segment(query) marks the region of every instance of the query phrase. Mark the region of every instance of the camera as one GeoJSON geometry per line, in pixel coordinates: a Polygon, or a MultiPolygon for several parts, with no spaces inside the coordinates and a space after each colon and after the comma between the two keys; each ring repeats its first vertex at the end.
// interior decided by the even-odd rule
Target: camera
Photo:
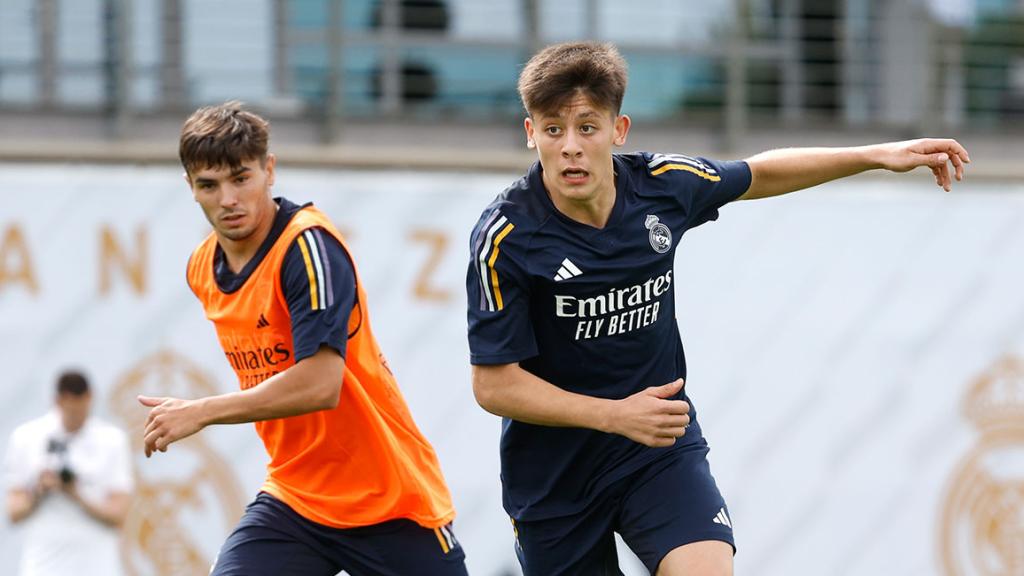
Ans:
{"type": "Polygon", "coordinates": [[[75,474],[72,469],[65,465],[59,471],[59,476],[62,483],[66,485],[75,482],[75,474]]]}
{"type": "Polygon", "coordinates": [[[53,455],[56,459],[58,466],[56,467],[62,483],[66,485],[74,482],[76,477],[68,462],[67,445],[67,441],[55,438],[50,438],[47,445],[47,453],[53,455]]]}

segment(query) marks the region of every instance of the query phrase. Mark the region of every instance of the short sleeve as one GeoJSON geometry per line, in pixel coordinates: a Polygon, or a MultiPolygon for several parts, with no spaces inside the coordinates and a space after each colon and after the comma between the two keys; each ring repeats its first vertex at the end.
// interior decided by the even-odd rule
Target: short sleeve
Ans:
{"type": "Polygon", "coordinates": [[[3,461],[3,485],[5,490],[20,489],[27,489],[31,487],[33,481],[30,460],[30,456],[27,452],[25,433],[25,428],[18,428],[11,434],[3,461]]]}
{"type": "Polygon", "coordinates": [[[354,269],[346,251],[339,241],[321,228],[312,228],[306,230],[298,236],[286,254],[281,273],[282,287],[290,312],[294,352],[296,361],[312,356],[323,346],[329,346],[344,356],[346,351],[349,318],[356,303],[356,289],[354,269]]]}
{"type": "Polygon", "coordinates": [[[109,462],[106,478],[107,484],[106,488],[110,491],[128,493],[134,490],[134,482],[132,470],[132,462],[128,439],[124,432],[115,428],[111,428],[109,462]]]}
{"type": "Polygon", "coordinates": [[[485,213],[471,235],[470,258],[467,275],[468,333],[471,363],[475,365],[491,365],[517,362],[537,355],[537,346],[530,317],[530,284],[525,265],[526,232],[497,210],[485,213]]]}
{"type": "Polygon", "coordinates": [[[676,195],[688,214],[686,228],[693,228],[706,222],[718,219],[718,210],[724,205],[737,199],[747,191],[751,182],[751,172],[748,164],[744,161],[719,161],[698,157],[691,157],[673,154],[652,154],[648,160],[648,170],[651,177],[658,179],[665,179],[668,186],[676,195]]]}

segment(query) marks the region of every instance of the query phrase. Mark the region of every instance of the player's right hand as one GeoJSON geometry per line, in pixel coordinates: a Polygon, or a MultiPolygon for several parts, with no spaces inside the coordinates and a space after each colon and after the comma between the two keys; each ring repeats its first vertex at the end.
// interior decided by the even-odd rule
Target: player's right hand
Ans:
{"type": "Polygon", "coordinates": [[[665,447],[673,445],[678,438],[683,436],[690,421],[689,413],[690,407],[686,401],[673,399],[682,389],[684,382],[681,378],[667,384],[647,388],[626,398],[616,401],[608,427],[610,432],[622,435],[634,441],[650,447],[665,447]]]}
{"type": "Polygon", "coordinates": [[[194,401],[162,397],[149,397],[140,395],[137,400],[144,406],[151,408],[145,424],[144,437],[145,457],[149,457],[156,452],[165,452],[170,444],[196,433],[204,427],[198,420],[194,414],[194,410],[197,405],[194,401]]]}

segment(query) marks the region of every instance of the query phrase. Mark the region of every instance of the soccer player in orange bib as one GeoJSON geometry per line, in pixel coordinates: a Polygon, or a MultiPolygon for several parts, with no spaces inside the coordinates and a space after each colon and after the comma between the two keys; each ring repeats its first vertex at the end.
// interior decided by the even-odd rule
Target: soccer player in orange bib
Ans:
{"type": "Polygon", "coordinates": [[[186,279],[214,325],[228,361],[237,374],[241,391],[196,399],[139,397],[140,402],[151,409],[145,427],[146,457],[210,425],[253,422],[271,458],[262,488],[222,547],[211,574],[248,576],[294,574],[333,576],[343,570],[351,575],[465,575],[464,553],[451,528],[455,512],[434,450],[417,428],[372,333],[366,297],[345,242],[326,216],[310,204],[301,206],[271,195],[276,158],[268,152],[269,129],[267,121],[233,103],[198,109],[183,125],[179,150],[186,180],[214,230],[190,256],[186,279]]]}

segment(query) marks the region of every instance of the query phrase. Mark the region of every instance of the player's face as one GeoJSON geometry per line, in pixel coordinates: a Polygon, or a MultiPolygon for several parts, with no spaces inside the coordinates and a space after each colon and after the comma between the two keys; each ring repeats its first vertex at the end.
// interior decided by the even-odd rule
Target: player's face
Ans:
{"type": "Polygon", "coordinates": [[[66,431],[71,433],[76,432],[83,426],[89,415],[91,407],[91,393],[87,393],[79,395],[66,393],[57,395],[57,405],[60,412],[63,425],[66,431]]]}
{"type": "Polygon", "coordinates": [[[262,163],[257,159],[247,160],[234,170],[228,167],[206,167],[185,175],[194,196],[219,238],[237,242],[244,242],[248,240],[263,241],[259,234],[268,232],[274,217],[276,205],[272,199],[270,191],[274,181],[274,169],[276,158],[269,153],[266,162],[262,163]]]}
{"type": "Polygon", "coordinates": [[[629,117],[623,115],[616,116],[611,110],[595,106],[586,96],[578,95],[556,114],[535,114],[525,120],[528,146],[537,148],[543,171],[543,182],[557,204],[559,200],[573,204],[587,204],[603,199],[614,198],[613,147],[624,145],[630,123],[629,117]]]}

